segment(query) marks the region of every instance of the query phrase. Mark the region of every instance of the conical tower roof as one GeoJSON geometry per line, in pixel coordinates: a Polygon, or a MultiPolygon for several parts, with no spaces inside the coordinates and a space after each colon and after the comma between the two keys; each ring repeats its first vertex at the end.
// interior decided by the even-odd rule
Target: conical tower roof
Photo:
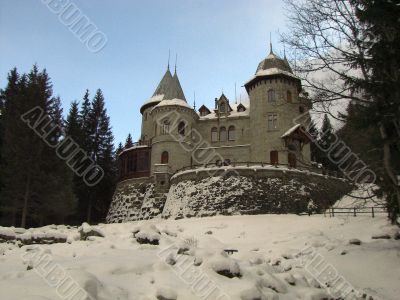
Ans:
{"type": "Polygon", "coordinates": [[[148,107],[156,105],[164,100],[169,100],[178,99],[182,100],[186,102],[186,99],[183,92],[179,79],[175,70],[173,77],[170,71],[168,66],[167,70],[161,80],[151,98],[145,102],[142,106],[140,110],[141,114],[148,107]]]}
{"type": "Polygon", "coordinates": [[[184,100],[186,103],[186,99],[182,88],[177,74],[175,70],[175,72],[167,92],[164,98],[164,100],[179,99],[184,100]]]}
{"type": "Polygon", "coordinates": [[[164,95],[167,93],[170,86],[173,80],[173,78],[169,68],[168,68],[160,82],[155,91],[153,95],[153,97],[159,95],[164,95]]]}

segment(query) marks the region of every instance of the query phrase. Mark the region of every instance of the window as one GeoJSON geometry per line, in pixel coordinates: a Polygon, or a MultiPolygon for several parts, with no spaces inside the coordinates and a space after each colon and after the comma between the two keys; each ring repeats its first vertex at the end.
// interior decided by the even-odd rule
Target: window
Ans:
{"type": "Polygon", "coordinates": [[[220,106],[220,112],[225,112],[226,108],[225,103],[221,103],[220,106]]]}
{"type": "Polygon", "coordinates": [[[169,155],[167,151],[163,151],[161,155],[161,164],[168,164],[169,159],[169,155]]]}
{"type": "Polygon", "coordinates": [[[169,128],[170,124],[169,120],[165,120],[162,125],[161,132],[161,134],[168,134],[169,132],[169,128]]]}
{"type": "Polygon", "coordinates": [[[225,129],[225,127],[221,127],[220,129],[219,138],[220,141],[226,141],[227,137],[226,127],[225,129]]]}
{"type": "Polygon", "coordinates": [[[303,106],[299,106],[299,113],[302,113],[300,114],[304,113],[304,107],[303,106]]]}
{"type": "Polygon", "coordinates": [[[291,167],[295,168],[296,166],[296,155],[293,153],[288,153],[288,161],[289,167],[291,167]]]}
{"type": "Polygon", "coordinates": [[[269,91],[268,89],[268,102],[276,102],[276,94],[274,90],[270,89],[269,91]]]}
{"type": "Polygon", "coordinates": [[[211,141],[214,142],[218,141],[218,131],[216,127],[213,127],[211,130],[211,141]]]}
{"type": "Polygon", "coordinates": [[[182,120],[178,125],[178,131],[179,135],[184,136],[185,134],[185,124],[182,120]]]}
{"type": "Polygon", "coordinates": [[[287,102],[290,103],[292,102],[292,93],[289,91],[287,91],[287,102]]]}
{"type": "Polygon", "coordinates": [[[278,164],[279,162],[278,155],[278,151],[274,150],[270,152],[270,163],[273,164],[278,164]]]}
{"type": "Polygon", "coordinates": [[[234,141],[235,139],[235,128],[234,126],[230,126],[228,130],[228,140],[230,141],[234,141]]]}
{"type": "Polygon", "coordinates": [[[271,113],[273,114],[268,114],[268,130],[276,130],[278,128],[277,125],[277,114],[275,113],[271,113]]]}

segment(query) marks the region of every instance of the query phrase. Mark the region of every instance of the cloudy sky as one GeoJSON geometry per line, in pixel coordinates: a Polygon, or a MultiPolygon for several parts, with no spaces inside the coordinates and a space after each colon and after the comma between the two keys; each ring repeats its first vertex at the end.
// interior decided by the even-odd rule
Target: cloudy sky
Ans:
{"type": "Polygon", "coordinates": [[[282,53],[283,47],[278,44],[278,31],[285,31],[285,20],[283,2],[276,0],[148,0],[144,1],[130,0],[0,0],[0,87],[4,88],[8,71],[15,66],[21,72],[28,72],[34,63],[47,70],[52,80],[54,93],[62,98],[65,114],[72,100],[81,100],[86,88],[94,93],[97,88],[101,88],[105,96],[116,142],[124,141],[130,131],[136,140],[140,134],[140,107],[153,93],[166,68],[169,48],[171,52],[171,66],[175,64],[175,53],[178,53],[178,74],[188,102],[192,104],[195,90],[197,108],[202,104],[213,106],[213,99],[221,94],[221,89],[233,102],[235,81],[237,85],[237,94],[245,92],[241,85],[253,75],[259,61],[268,54],[269,35],[271,31],[275,53],[282,53]],[[79,10],[80,15],[85,15],[106,36],[108,41],[103,49],[96,53],[89,51],[86,45],[81,42],[45,3],[74,3],[79,10]]]}

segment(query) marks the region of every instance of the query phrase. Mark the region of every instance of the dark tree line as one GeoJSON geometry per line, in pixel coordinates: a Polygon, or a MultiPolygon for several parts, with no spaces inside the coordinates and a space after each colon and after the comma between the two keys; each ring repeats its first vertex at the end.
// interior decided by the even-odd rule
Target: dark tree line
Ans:
{"type": "Polygon", "coordinates": [[[400,186],[399,182],[400,168],[400,7],[400,1],[348,0],[286,0],[290,32],[282,36],[283,40],[297,57],[297,73],[303,80],[317,109],[345,122],[344,127],[339,130],[338,135],[376,176],[375,184],[380,188],[375,192],[379,195],[386,195],[387,205],[393,221],[399,216],[400,198],[400,186]],[[345,114],[333,113],[331,108],[344,103],[348,106],[345,114]]]}
{"type": "Polygon", "coordinates": [[[39,71],[36,65],[28,74],[19,74],[15,68],[9,72],[7,85],[0,93],[0,225],[26,226],[37,226],[54,223],[63,223],[78,224],[84,221],[99,222],[104,220],[115,184],[115,161],[112,134],[102,92],[98,90],[91,102],[87,91],[84,97],[80,109],[78,102],[73,102],[66,120],[64,121],[60,98],[53,95],[51,80],[45,70],[39,71]],[[54,148],[49,146],[46,141],[54,145],[61,143],[67,136],[71,137],[104,171],[105,175],[99,183],[92,187],[87,186],[57,154],[54,148]],[[42,119],[36,132],[23,121],[23,116],[36,107],[50,119],[42,119]],[[49,130],[50,126],[55,128],[56,124],[60,130],[49,130]]]}

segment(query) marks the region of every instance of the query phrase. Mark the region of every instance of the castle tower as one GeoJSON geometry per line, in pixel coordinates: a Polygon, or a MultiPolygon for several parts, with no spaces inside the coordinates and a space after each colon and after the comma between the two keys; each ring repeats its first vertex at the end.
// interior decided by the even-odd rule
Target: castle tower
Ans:
{"type": "Polygon", "coordinates": [[[191,131],[198,116],[193,109],[187,102],[177,74],[176,68],[173,76],[168,68],[152,97],[144,103],[141,109],[142,115],[142,139],[148,140],[151,147],[151,160],[150,175],[154,175],[157,187],[169,187],[169,176],[179,169],[191,165],[191,151],[190,147],[191,137],[191,131]]]}
{"type": "Polygon", "coordinates": [[[274,53],[271,46],[269,55],[259,63],[258,67],[254,76],[249,81],[245,83],[245,87],[249,95],[250,101],[250,131],[252,134],[251,155],[251,161],[256,162],[269,162],[273,164],[286,164],[299,167],[299,164],[309,165],[310,161],[309,144],[308,146],[309,139],[301,132],[299,127],[296,123],[296,119],[302,114],[307,112],[308,108],[302,100],[300,94],[302,89],[300,79],[294,75],[285,55],[284,60],[274,53]]]}

